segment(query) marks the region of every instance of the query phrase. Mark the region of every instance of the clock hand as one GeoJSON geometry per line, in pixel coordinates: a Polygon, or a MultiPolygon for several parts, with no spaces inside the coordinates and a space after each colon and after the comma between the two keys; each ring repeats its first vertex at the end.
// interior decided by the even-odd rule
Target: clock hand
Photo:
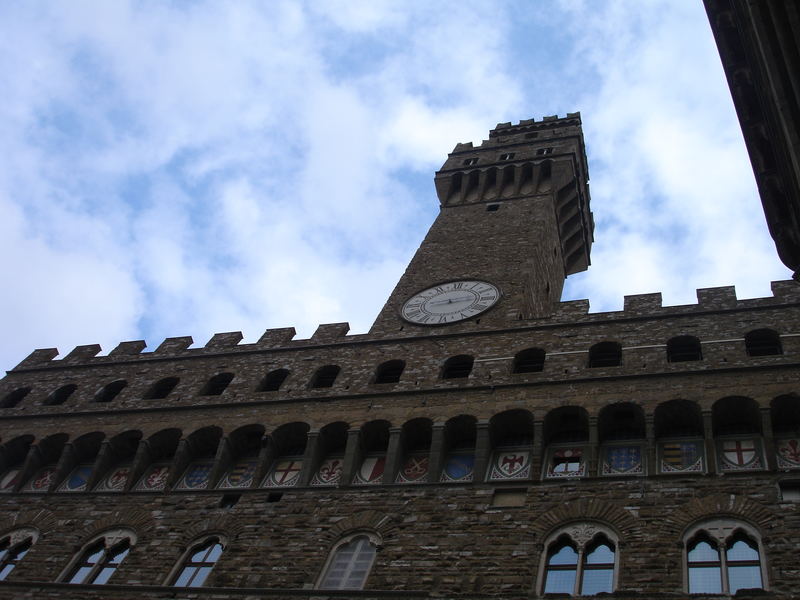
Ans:
{"type": "Polygon", "coordinates": [[[450,303],[459,302],[467,300],[473,300],[473,297],[462,297],[460,298],[443,300],[435,301],[431,301],[426,304],[433,305],[443,304],[450,303]]]}

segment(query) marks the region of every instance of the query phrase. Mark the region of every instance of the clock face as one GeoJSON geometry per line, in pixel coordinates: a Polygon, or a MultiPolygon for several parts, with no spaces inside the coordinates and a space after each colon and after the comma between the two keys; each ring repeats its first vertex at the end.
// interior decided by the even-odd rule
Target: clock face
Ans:
{"type": "Polygon", "coordinates": [[[497,287],[487,282],[471,280],[463,280],[444,283],[419,292],[410,298],[404,303],[401,313],[404,319],[412,323],[424,325],[440,325],[459,321],[473,317],[488,309],[500,299],[500,293],[497,287]]]}

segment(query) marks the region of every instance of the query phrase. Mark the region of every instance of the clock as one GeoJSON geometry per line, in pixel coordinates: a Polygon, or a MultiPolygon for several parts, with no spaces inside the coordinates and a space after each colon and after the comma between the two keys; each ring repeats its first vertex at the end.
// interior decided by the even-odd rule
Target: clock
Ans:
{"type": "Polygon", "coordinates": [[[460,280],[440,284],[418,292],[406,301],[402,307],[401,314],[404,319],[412,323],[422,325],[440,325],[465,320],[480,314],[494,305],[500,299],[500,290],[492,284],[483,281],[471,280],[460,280]]]}

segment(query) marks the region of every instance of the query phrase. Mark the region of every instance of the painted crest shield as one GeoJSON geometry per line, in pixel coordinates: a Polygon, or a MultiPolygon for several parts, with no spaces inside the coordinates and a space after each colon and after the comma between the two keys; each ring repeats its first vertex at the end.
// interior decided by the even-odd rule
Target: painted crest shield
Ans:
{"type": "Polygon", "coordinates": [[[129,475],[130,473],[130,466],[124,465],[126,466],[118,466],[112,469],[101,482],[97,485],[96,489],[100,491],[123,491],[129,475]]]}
{"type": "Polygon", "coordinates": [[[449,482],[472,481],[473,477],[474,461],[474,454],[459,453],[455,453],[448,456],[444,466],[441,478],[441,482],[449,482]]]}
{"type": "Polygon", "coordinates": [[[163,463],[151,465],[137,484],[135,489],[146,491],[159,491],[165,488],[169,472],[169,464],[163,463]]]}
{"type": "Polygon", "coordinates": [[[663,444],[661,448],[661,471],[665,473],[674,472],[693,472],[702,470],[702,453],[700,442],[694,441],[686,442],[671,442],[663,444]]]}
{"type": "Polygon", "coordinates": [[[230,470],[224,476],[218,487],[223,488],[245,488],[251,485],[255,472],[257,464],[257,458],[253,457],[248,457],[237,460],[230,470]]]}
{"type": "Polygon", "coordinates": [[[560,448],[553,451],[551,457],[547,474],[548,478],[573,477],[582,476],[584,473],[583,450],[580,446],[576,448],[560,448]]]}
{"type": "Polygon", "coordinates": [[[178,486],[179,489],[203,489],[207,487],[209,478],[213,465],[213,461],[197,461],[188,466],[178,486]]]}
{"type": "Polygon", "coordinates": [[[341,476],[343,465],[343,458],[328,458],[323,461],[314,477],[312,478],[311,485],[320,485],[318,486],[334,485],[338,483],[341,476]]]}
{"type": "Polygon", "coordinates": [[[731,466],[735,468],[753,467],[756,466],[757,452],[754,439],[738,439],[736,440],[726,440],[722,442],[722,455],[724,466],[731,466]]]}
{"type": "Polygon", "coordinates": [[[368,484],[380,483],[385,469],[385,456],[377,456],[369,457],[369,456],[364,459],[356,476],[357,483],[368,484]]]}
{"type": "Polygon", "coordinates": [[[54,480],[55,474],[55,467],[46,467],[39,470],[36,474],[25,486],[24,491],[39,492],[43,492],[47,490],[54,480]]]}
{"type": "Polygon", "coordinates": [[[92,465],[79,465],[74,469],[63,483],[59,487],[59,491],[82,491],[86,489],[92,469],[92,465]]]}
{"type": "Polygon", "coordinates": [[[402,466],[396,480],[397,483],[414,483],[421,482],[426,480],[429,468],[429,457],[426,455],[418,455],[416,456],[408,456],[402,466]]]}
{"type": "MultiPolygon", "coordinates": [[[[796,468],[800,466],[800,440],[793,438],[779,441],[777,445],[778,462],[780,467],[796,468]]],[[[0,489],[2,489],[1,484],[0,485],[0,489]]]]}
{"type": "Polygon", "coordinates": [[[606,449],[605,458],[603,469],[603,474],[634,474],[642,472],[642,454],[640,446],[637,445],[633,446],[614,446],[606,449]]]}
{"type": "Polygon", "coordinates": [[[302,460],[295,458],[288,458],[277,461],[265,479],[264,484],[265,487],[289,487],[297,484],[302,467],[302,460]]]}
{"type": "Polygon", "coordinates": [[[513,479],[528,478],[530,471],[530,452],[525,450],[510,451],[499,451],[494,454],[488,480],[494,480],[513,479]]]}

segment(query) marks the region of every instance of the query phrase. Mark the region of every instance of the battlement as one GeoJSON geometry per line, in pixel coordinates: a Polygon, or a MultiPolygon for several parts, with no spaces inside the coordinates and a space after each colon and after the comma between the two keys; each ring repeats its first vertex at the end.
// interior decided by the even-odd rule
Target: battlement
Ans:
{"type": "MultiPolygon", "coordinates": [[[[249,352],[279,349],[304,348],[334,344],[385,341],[393,341],[365,334],[349,335],[349,323],[319,324],[313,336],[306,339],[295,339],[296,332],[294,327],[267,329],[257,342],[242,344],[242,332],[215,333],[203,347],[191,348],[193,337],[185,336],[167,338],[151,352],[144,352],[146,345],[142,340],[121,342],[106,356],[98,356],[101,350],[100,344],[78,345],[60,360],[55,358],[60,354],[56,348],[36,349],[13,369],[21,370],[51,366],[97,365],[151,358],[186,358],[235,352],[249,352]]],[[[590,301],[585,299],[561,302],[552,316],[547,319],[521,321],[517,324],[519,329],[579,325],[626,320],[700,315],[711,312],[748,310],[775,307],[790,304],[800,304],[800,284],[791,280],[771,282],[772,296],[768,297],[738,300],[734,286],[697,289],[697,304],[664,306],[661,293],[642,294],[625,296],[623,311],[590,313],[590,301]]],[[[424,337],[426,333],[416,333],[407,338],[396,337],[397,341],[424,337]]],[[[447,335],[446,331],[430,330],[438,336],[447,335]]],[[[454,331],[451,335],[470,335],[454,331]]]]}
{"type": "Polygon", "coordinates": [[[482,148],[493,148],[507,141],[508,136],[515,136],[525,134],[531,134],[527,137],[522,136],[527,142],[540,136],[547,138],[563,134],[552,131],[566,127],[581,127],[581,112],[569,113],[564,117],[558,117],[557,115],[545,116],[539,121],[532,119],[521,120],[516,125],[510,122],[498,123],[494,129],[489,132],[489,139],[482,141],[480,145],[476,146],[471,142],[457,143],[453,150],[453,154],[472,151],[482,148]],[[552,132],[550,136],[546,135],[547,130],[552,132]]]}

